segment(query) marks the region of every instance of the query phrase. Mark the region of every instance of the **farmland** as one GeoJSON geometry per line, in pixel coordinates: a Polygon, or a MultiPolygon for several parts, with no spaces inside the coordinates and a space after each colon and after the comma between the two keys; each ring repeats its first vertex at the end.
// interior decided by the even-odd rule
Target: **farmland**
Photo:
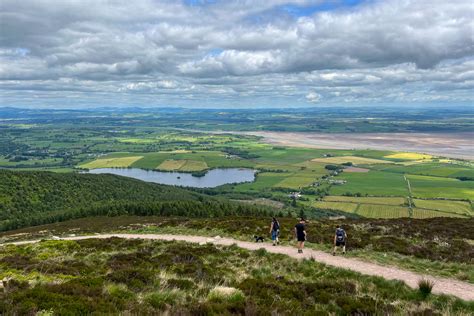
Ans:
{"type": "Polygon", "coordinates": [[[364,217],[371,218],[394,218],[409,217],[409,211],[407,207],[389,206],[377,205],[365,204],[361,204],[356,213],[364,217]]]}
{"type": "Polygon", "coordinates": [[[408,190],[402,174],[375,171],[371,171],[366,173],[344,173],[337,177],[347,181],[347,184],[343,185],[332,186],[330,190],[330,195],[342,195],[346,193],[354,194],[359,193],[363,195],[384,196],[408,196],[408,190]]]}
{"type": "Polygon", "coordinates": [[[208,166],[205,161],[187,160],[166,160],[160,164],[156,169],[170,171],[200,171],[205,170],[209,167],[208,166]]]}
{"type": "Polygon", "coordinates": [[[326,201],[336,201],[343,202],[362,203],[371,204],[392,205],[402,205],[406,204],[406,199],[401,197],[360,197],[338,196],[328,196],[323,199],[326,201]]]}
{"type": "Polygon", "coordinates": [[[409,152],[401,152],[399,153],[392,154],[390,155],[384,156],[384,158],[400,160],[414,160],[429,159],[433,158],[433,156],[426,154],[415,153],[409,152]]]}
{"type": "Polygon", "coordinates": [[[79,166],[81,168],[89,169],[104,168],[112,168],[127,167],[131,166],[134,162],[143,158],[143,156],[126,156],[128,157],[112,158],[103,158],[97,159],[93,161],[79,166]]]}
{"type": "Polygon", "coordinates": [[[386,163],[390,163],[390,161],[383,161],[385,160],[367,158],[354,156],[340,156],[340,157],[318,158],[312,160],[312,161],[317,162],[328,164],[341,164],[351,162],[356,165],[375,164],[386,163]]]}
{"type": "MultiPolygon", "coordinates": [[[[226,132],[209,133],[196,130],[197,126],[203,127],[199,120],[191,116],[187,118],[189,123],[181,129],[168,126],[162,119],[159,125],[155,124],[158,114],[134,113],[118,114],[122,119],[118,121],[105,113],[100,120],[78,117],[71,121],[69,116],[56,115],[54,123],[41,121],[33,115],[14,124],[10,122],[2,125],[0,161],[0,167],[16,170],[47,170],[57,172],[73,172],[82,169],[109,168],[137,168],[151,170],[188,172],[196,175],[217,168],[249,168],[257,171],[255,182],[227,185],[207,190],[203,193],[226,198],[251,201],[263,198],[285,205],[285,211],[296,215],[309,206],[308,214],[316,214],[318,210],[335,210],[344,214],[373,217],[402,216],[473,216],[468,207],[474,196],[474,167],[471,161],[439,157],[434,155],[412,152],[369,149],[336,149],[292,147],[290,142],[284,146],[267,143],[260,137],[247,134],[226,132]],[[288,195],[293,191],[301,191],[301,198],[293,202],[288,195]],[[414,205],[407,215],[404,208],[409,208],[409,199],[414,205]],[[427,211],[420,215],[414,208],[427,211]],[[409,192],[408,181],[412,187],[409,192]]],[[[220,115],[218,120],[230,119],[220,115]]]]}
{"type": "Polygon", "coordinates": [[[426,209],[436,210],[451,213],[455,213],[465,215],[472,215],[473,213],[472,207],[470,203],[465,201],[461,201],[439,200],[429,200],[415,199],[413,202],[415,203],[416,207],[426,209]]]}

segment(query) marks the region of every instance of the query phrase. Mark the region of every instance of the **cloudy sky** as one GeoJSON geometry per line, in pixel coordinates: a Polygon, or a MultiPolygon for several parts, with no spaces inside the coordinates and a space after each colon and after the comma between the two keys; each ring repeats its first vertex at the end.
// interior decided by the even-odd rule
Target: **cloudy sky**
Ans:
{"type": "Polygon", "coordinates": [[[122,0],[0,0],[0,106],[51,107],[148,106],[221,107],[276,107],[357,105],[431,105],[446,104],[452,106],[474,104],[474,3],[469,0],[336,0],[294,1],[242,0],[188,1],[122,0]]]}

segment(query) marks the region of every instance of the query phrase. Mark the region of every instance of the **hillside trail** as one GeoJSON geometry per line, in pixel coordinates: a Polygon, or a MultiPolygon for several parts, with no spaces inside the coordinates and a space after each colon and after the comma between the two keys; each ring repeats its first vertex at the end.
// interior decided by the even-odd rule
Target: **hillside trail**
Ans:
{"type": "MultiPolygon", "coordinates": [[[[399,280],[404,282],[412,288],[417,288],[419,280],[423,278],[434,282],[433,293],[440,294],[452,295],[465,300],[470,301],[474,300],[474,285],[469,283],[452,279],[423,275],[413,272],[400,269],[395,267],[385,266],[356,259],[344,257],[340,254],[337,256],[321,251],[310,249],[305,249],[303,254],[298,254],[296,247],[286,246],[274,246],[268,243],[263,243],[247,242],[229,238],[196,236],[186,235],[154,234],[96,234],[98,235],[77,236],[60,238],[56,237],[57,240],[78,240],[95,238],[104,239],[114,237],[129,239],[143,239],[172,241],[174,240],[201,244],[212,243],[210,244],[229,246],[234,244],[241,248],[252,250],[265,249],[270,253],[283,254],[298,259],[314,259],[315,261],[339,268],[351,270],[366,275],[382,277],[388,280],[399,280]]],[[[7,243],[2,245],[12,244],[17,245],[29,244],[38,242],[41,240],[24,241],[7,243]]]]}

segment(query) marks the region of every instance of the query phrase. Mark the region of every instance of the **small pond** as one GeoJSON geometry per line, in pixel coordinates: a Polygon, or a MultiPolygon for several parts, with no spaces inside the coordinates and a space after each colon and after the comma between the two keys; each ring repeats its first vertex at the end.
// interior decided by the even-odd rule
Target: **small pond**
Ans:
{"type": "Polygon", "coordinates": [[[92,169],[87,172],[97,174],[102,174],[106,173],[129,177],[148,182],[152,182],[162,184],[180,186],[202,188],[211,188],[226,184],[236,183],[251,182],[255,181],[255,170],[240,168],[219,168],[210,170],[203,176],[198,177],[194,176],[190,173],[176,172],[166,172],[151,170],[145,170],[137,168],[101,168],[97,169],[92,169]]]}

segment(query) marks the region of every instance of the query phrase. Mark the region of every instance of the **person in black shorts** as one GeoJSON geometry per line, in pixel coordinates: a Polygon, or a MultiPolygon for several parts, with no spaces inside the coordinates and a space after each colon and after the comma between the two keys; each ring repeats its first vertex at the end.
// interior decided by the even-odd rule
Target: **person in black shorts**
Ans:
{"type": "Polygon", "coordinates": [[[342,246],[343,252],[344,255],[346,251],[346,243],[347,235],[343,228],[342,229],[342,225],[339,225],[336,230],[334,238],[334,245],[333,256],[337,255],[336,254],[337,247],[338,247],[342,246]]]}
{"type": "Polygon", "coordinates": [[[301,218],[299,223],[295,225],[295,229],[294,229],[296,240],[297,238],[298,244],[298,253],[303,253],[304,243],[306,240],[306,234],[307,236],[305,229],[305,220],[302,218],[301,218]]]}

